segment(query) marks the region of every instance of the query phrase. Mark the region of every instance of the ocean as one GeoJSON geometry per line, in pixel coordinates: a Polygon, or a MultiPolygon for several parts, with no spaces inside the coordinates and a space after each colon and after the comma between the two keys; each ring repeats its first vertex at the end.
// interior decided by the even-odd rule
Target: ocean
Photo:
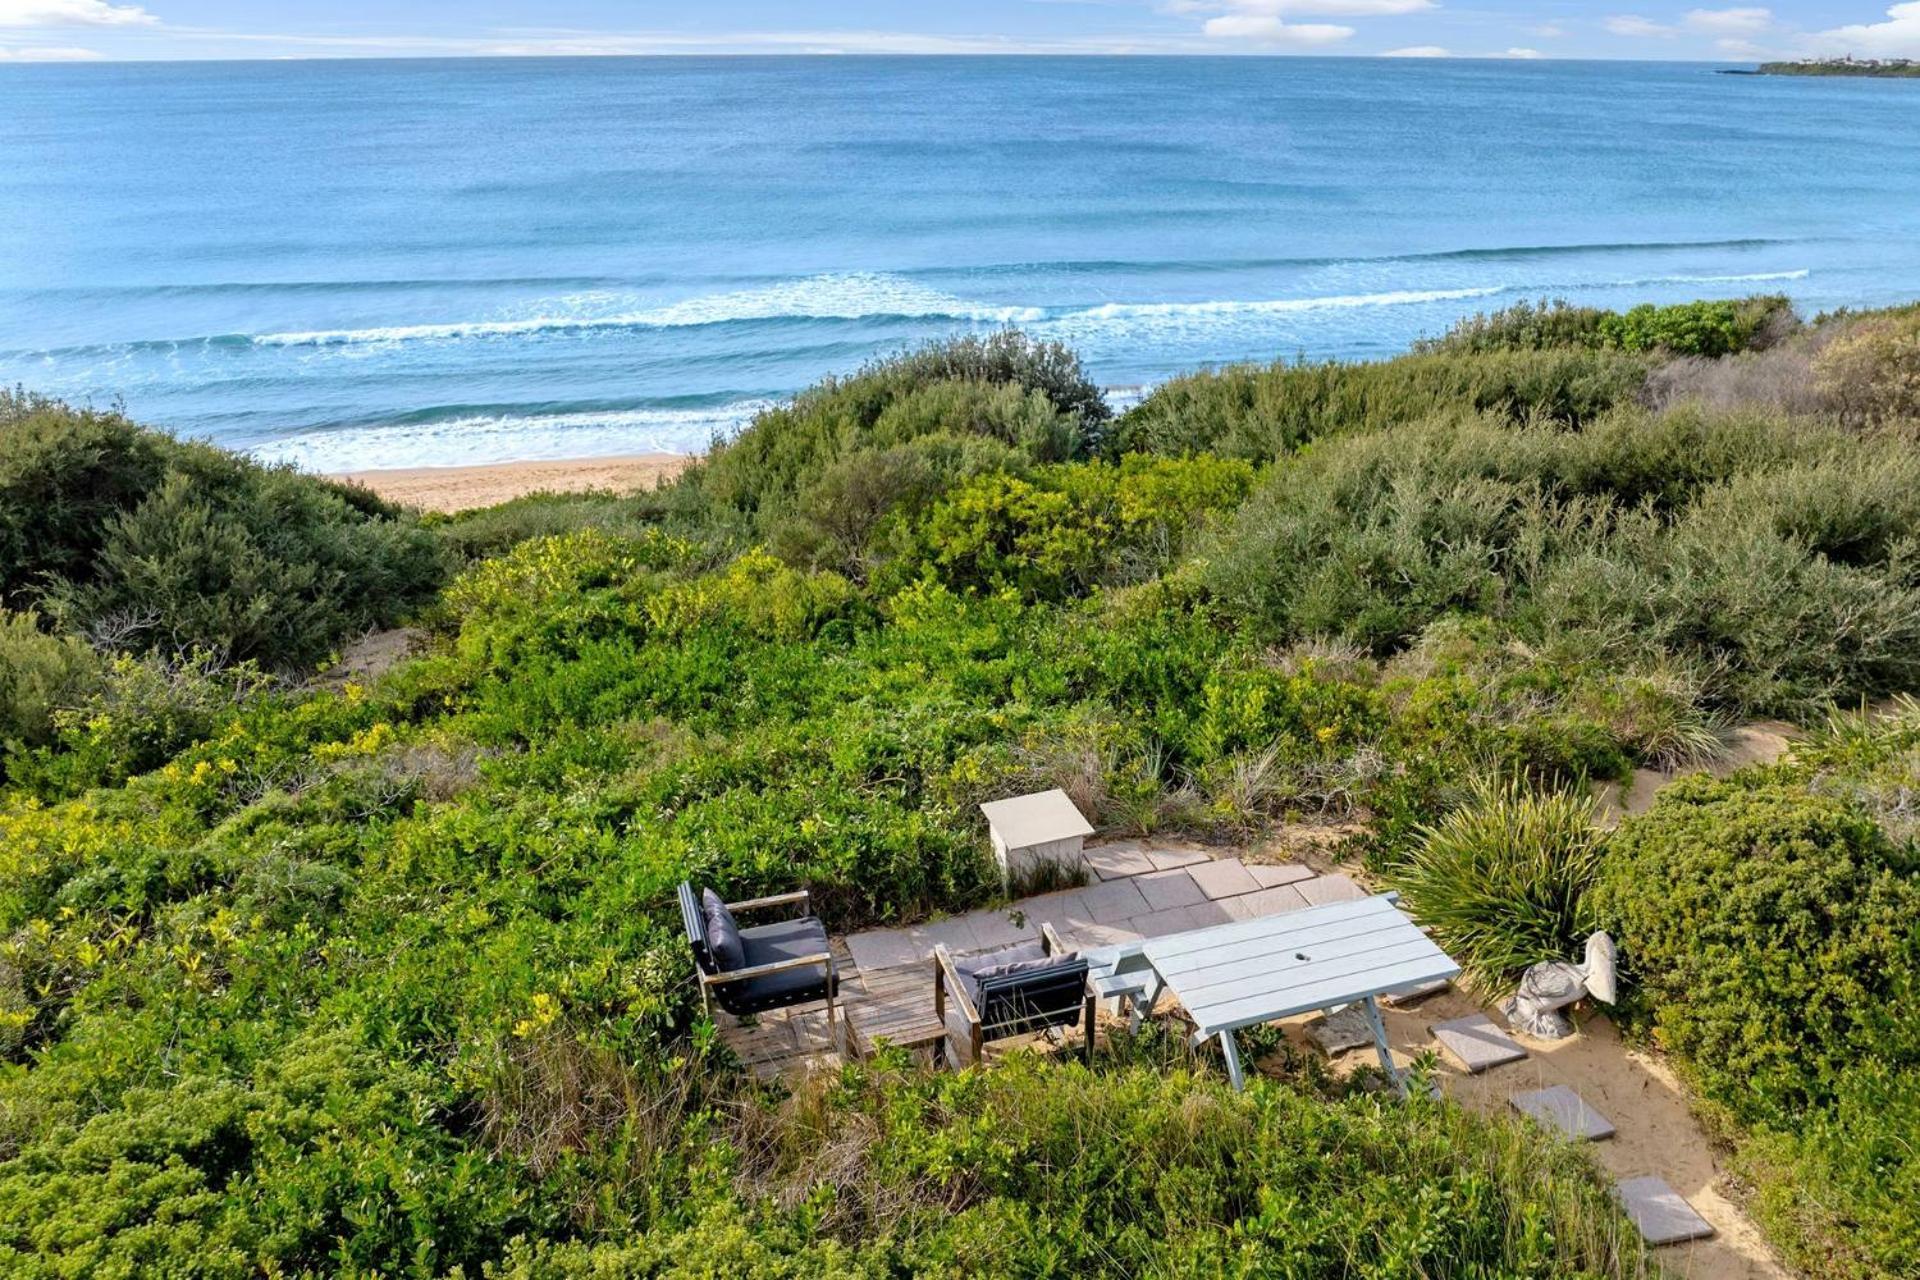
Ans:
{"type": "Polygon", "coordinates": [[[127,412],[175,432],[320,470],[697,450],[771,400],[907,344],[1010,325],[1073,344],[1118,400],[1182,371],[1229,361],[1381,357],[1470,313],[1543,297],[1607,306],[1784,291],[1808,311],[1920,298],[1920,82],[1727,76],[1699,64],[1364,60],[1008,57],[334,61],[0,66],[0,382],[127,412]]]}

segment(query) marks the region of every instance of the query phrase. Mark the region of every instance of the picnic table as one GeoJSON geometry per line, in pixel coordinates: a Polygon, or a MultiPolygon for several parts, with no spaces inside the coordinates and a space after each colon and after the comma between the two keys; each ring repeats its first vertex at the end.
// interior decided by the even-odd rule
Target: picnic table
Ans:
{"type": "Polygon", "coordinates": [[[1235,1036],[1239,1029],[1313,1011],[1359,1004],[1365,1009],[1383,1071],[1405,1092],[1405,1085],[1395,1068],[1376,997],[1456,976],[1461,970],[1396,904],[1397,895],[1386,894],[1172,935],[1135,944],[1139,955],[1178,998],[1196,1024],[1195,1045],[1217,1037],[1235,1089],[1245,1086],[1235,1036]]]}

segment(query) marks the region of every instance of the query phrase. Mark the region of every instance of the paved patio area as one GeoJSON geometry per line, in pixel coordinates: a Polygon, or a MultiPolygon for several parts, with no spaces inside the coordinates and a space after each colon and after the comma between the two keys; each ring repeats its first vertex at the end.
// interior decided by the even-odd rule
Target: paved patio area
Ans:
{"type": "Polygon", "coordinates": [[[845,942],[854,964],[863,972],[915,965],[930,960],[936,944],[958,953],[992,948],[1035,937],[1042,922],[1051,923],[1069,947],[1095,948],[1364,897],[1366,892],[1345,875],[1318,875],[1305,865],[1245,863],[1240,857],[1184,843],[1126,840],[1090,847],[1084,856],[1092,877],[1084,887],[1021,899],[1008,905],[900,929],[873,930],[849,936],[845,942]]]}

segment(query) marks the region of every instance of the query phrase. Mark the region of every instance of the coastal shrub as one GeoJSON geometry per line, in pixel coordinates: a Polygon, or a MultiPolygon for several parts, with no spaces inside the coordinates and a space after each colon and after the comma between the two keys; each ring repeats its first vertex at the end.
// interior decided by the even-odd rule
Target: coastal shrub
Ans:
{"type": "Polygon", "coordinates": [[[654,526],[655,518],[633,495],[605,492],[533,493],[493,506],[444,515],[430,513],[422,517],[422,526],[431,529],[458,562],[470,563],[499,555],[524,542],[590,528],[617,535],[641,536],[654,526]]]}
{"type": "Polygon", "coordinates": [[[933,505],[897,572],[908,575],[924,564],[955,589],[977,591],[1012,590],[1027,598],[1058,599],[1102,584],[1117,585],[1149,579],[1171,567],[1197,530],[1214,516],[1237,507],[1253,484],[1253,469],[1243,461],[1212,458],[1158,459],[1131,455],[1117,465],[1094,463],[1039,469],[1025,477],[1001,472],[988,473],[960,485],[933,505]]]}
{"type": "Polygon", "coordinates": [[[1813,358],[1814,385],[1834,411],[1849,421],[1864,424],[1920,419],[1920,312],[1909,312],[1867,316],[1849,321],[1813,358]]]}
{"type": "Polygon", "coordinates": [[[1449,613],[1499,618],[1530,645],[1603,653],[1617,665],[1650,668],[1677,663],[1701,673],[1702,697],[1739,712],[1802,712],[1838,698],[1900,690],[1914,679],[1920,616],[1912,541],[1920,476],[1911,453],[1890,441],[1865,444],[1787,422],[1681,413],[1619,412],[1579,432],[1543,427],[1513,429],[1494,422],[1418,426],[1329,441],[1275,471],[1206,549],[1203,579],[1222,605],[1279,641],[1334,635],[1389,654],[1449,613]]]}
{"type": "MultiPolygon", "coordinates": [[[[47,634],[34,612],[15,614],[0,608],[0,751],[41,745],[52,736],[55,711],[75,704],[99,679],[101,660],[77,637],[47,634]]],[[[4,766],[0,764],[0,778],[4,778],[4,766]]]]}
{"type": "Polygon", "coordinates": [[[274,666],[311,665],[349,633],[391,624],[426,599],[441,581],[441,553],[430,533],[362,489],[254,464],[209,446],[183,443],[131,423],[117,414],[80,410],[16,395],[0,406],[0,598],[41,607],[68,629],[86,631],[107,647],[190,649],[198,645],[274,666]]]}
{"type": "Polygon", "coordinates": [[[961,483],[986,474],[1023,475],[1032,468],[1027,454],[1006,441],[939,430],[895,445],[860,449],[833,461],[801,491],[792,513],[772,526],[768,544],[777,554],[796,564],[833,569],[864,580],[887,558],[903,550],[885,535],[890,522],[896,533],[922,515],[930,501],[961,483]]]}
{"type": "Polygon", "coordinates": [[[732,439],[716,444],[705,461],[663,492],[669,502],[676,490],[696,495],[723,524],[730,518],[762,536],[795,511],[798,496],[840,458],[867,448],[884,448],[932,435],[974,436],[1012,446],[1035,463],[1080,457],[1100,443],[1110,412],[1099,390],[1084,374],[1077,355],[1063,346],[1009,331],[986,336],[960,336],[871,363],[849,378],[831,378],[764,412],[732,439]]]}
{"type": "Polygon", "coordinates": [[[1668,305],[1643,304],[1624,312],[1573,306],[1562,300],[1518,303],[1504,310],[1461,319],[1442,337],[1415,343],[1415,351],[1430,353],[1475,353],[1587,348],[1713,358],[1774,346],[1799,326],[1790,302],[1785,296],[1768,295],[1736,300],[1700,301],[1668,305]]]}
{"type": "Polygon", "coordinates": [[[1491,997],[1505,994],[1527,967],[1544,961],[1577,959],[1593,924],[1584,899],[1600,872],[1606,837],[1594,827],[1592,800],[1572,791],[1538,792],[1517,781],[1481,781],[1468,803],[1420,830],[1411,855],[1390,869],[1389,876],[1410,912],[1461,965],[1469,983],[1491,997]]]}
{"type": "Polygon", "coordinates": [[[1869,1057],[1902,1069],[1920,1068],[1920,1028],[1898,1010],[1920,970],[1920,859],[1912,848],[1894,845],[1869,816],[1786,777],[1762,775],[1721,781],[1697,775],[1671,784],[1648,813],[1628,821],[1612,840],[1593,910],[1620,938],[1627,969],[1657,1040],[1683,1062],[1708,1096],[1748,1123],[1786,1123],[1830,1101],[1846,1067],[1869,1057]]]}
{"type": "Polygon", "coordinates": [[[1419,355],[1366,364],[1317,363],[1236,366],[1171,378],[1113,424],[1108,450],[1183,455],[1205,452],[1263,462],[1286,456],[1319,437],[1370,432],[1436,417],[1466,418],[1485,414],[1513,424],[1542,419],[1580,426],[1615,406],[1633,402],[1644,382],[1649,363],[1641,356],[1609,351],[1551,350],[1419,355]]]}
{"type": "Polygon", "coordinates": [[[1790,764],[1721,781],[1696,776],[1667,787],[1647,814],[1628,820],[1612,843],[1592,904],[1621,942],[1631,1015],[1651,1031],[1739,1137],[1735,1167],[1754,1187],[1754,1213],[1778,1249],[1809,1273],[1872,1280],[1914,1276],[1911,1242],[1920,1223],[1920,1157],[1910,1140],[1920,1116],[1920,942],[1920,845],[1879,825],[1876,799],[1907,805],[1920,776],[1912,750],[1918,724],[1910,714],[1887,722],[1855,716],[1814,735],[1790,764]]]}
{"type": "Polygon", "coordinates": [[[38,749],[14,755],[11,774],[17,785],[45,794],[71,794],[90,787],[117,784],[134,775],[155,768],[211,734],[252,697],[272,687],[273,681],[252,664],[229,664],[223,656],[203,649],[183,655],[120,655],[105,663],[70,703],[52,711],[50,740],[38,749]]]}

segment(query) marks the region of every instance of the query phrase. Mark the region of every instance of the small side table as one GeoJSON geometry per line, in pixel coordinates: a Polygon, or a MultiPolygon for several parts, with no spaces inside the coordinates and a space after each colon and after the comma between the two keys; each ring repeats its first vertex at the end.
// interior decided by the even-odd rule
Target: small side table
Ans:
{"type": "Polygon", "coordinates": [[[948,1032],[946,1026],[929,1011],[891,1009],[883,1007],[849,1013],[848,1021],[854,1032],[853,1040],[856,1051],[862,1058],[870,1058],[878,1050],[881,1040],[893,1046],[909,1050],[929,1049],[937,1065],[945,1065],[948,1032]]]}

